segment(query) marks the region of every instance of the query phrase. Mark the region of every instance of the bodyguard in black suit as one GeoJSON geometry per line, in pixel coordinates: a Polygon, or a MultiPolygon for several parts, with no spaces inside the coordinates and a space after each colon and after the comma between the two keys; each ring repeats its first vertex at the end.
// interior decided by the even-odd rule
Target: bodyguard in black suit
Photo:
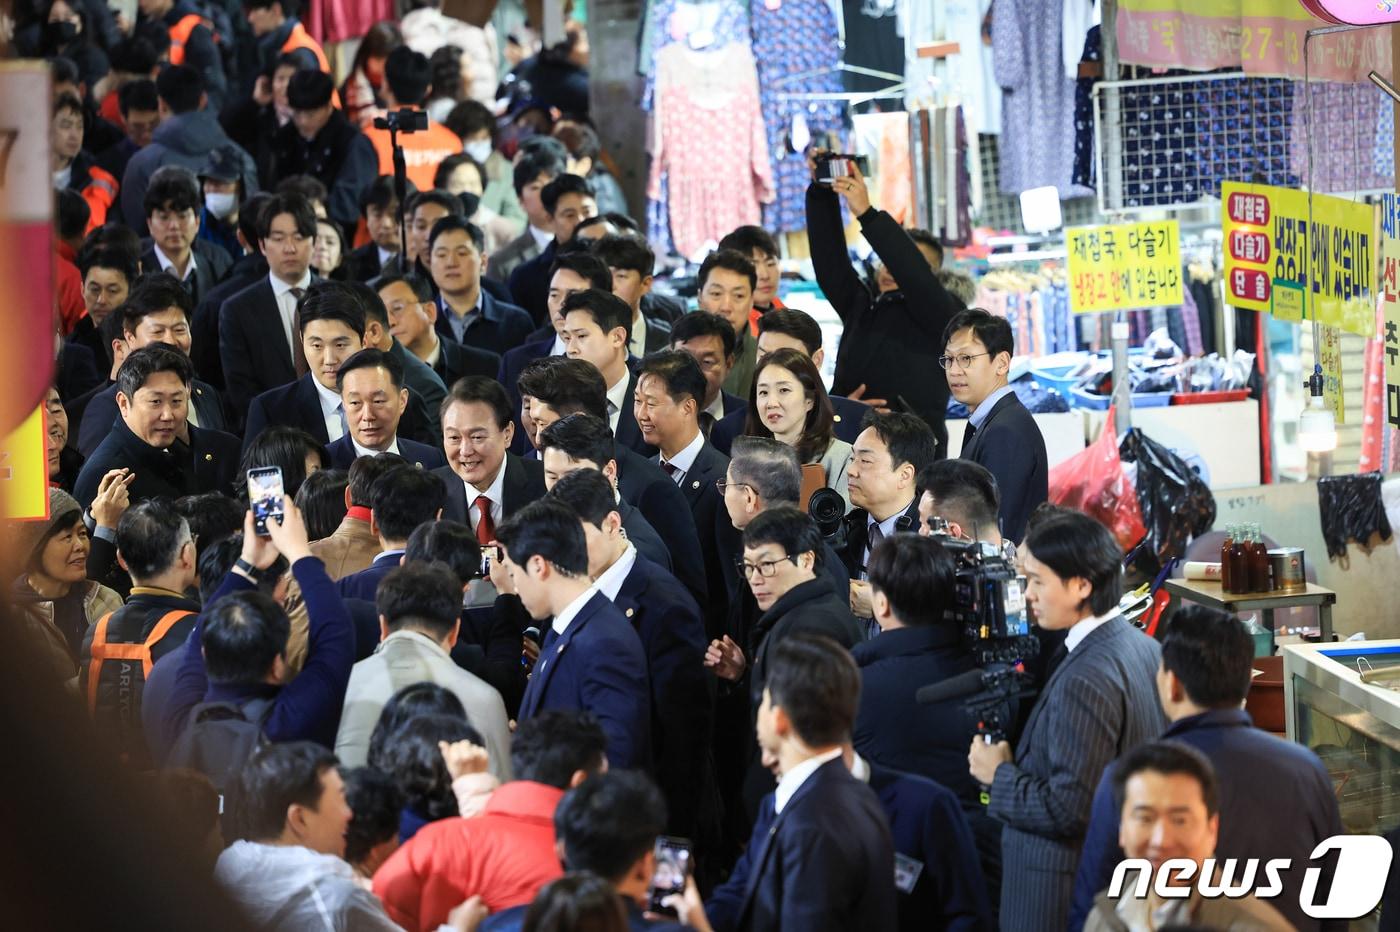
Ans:
{"type": "Polygon", "coordinates": [[[536,327],[547,323],[548,294],[550,287],[550,270],[558,254],[573,241],[576,225],[597,213],[596,201],[588,181],[576,175],[560,174],[540,191],[541,204],[549,215],[555,238],[539,255],[515,268],[510,274],[508,284],[515,301],[530,315],[536,327]]]}
{"type": "Polygon", "coordinates": [[[252,218],[257,217],[257,211],[271,198],[270,194],[260,193],[247,200],[241,207],[239,226],[250,242],[250,252],[237,260],[224,279],[202,296],[197,305],[191,323],[192,340],[191,357],[197,371],[212,385],[221,390],[226,387],[219,350],[219,313],[224,301],[267,276],[269,271],[266,260],[258,250],[258,242],[252,218]]]}
{"type": "Polygon", "coordinates": [[[447,215],[434,224],[428,240],[428,266],[433,281],[438,290],[438,314],[435,326],[439,337],[501,354],[525,341],[535,327],[525,310],[494,297],[484,286],[482,278],[486,263],[482,253],[485,238],[480,229],[458,216],[447,215]]]}
{"type": "Polygon", "coordinates": [[[125,468],[136,474],[128,490],[132,503],[159,496],[174,498],[196,493],[214,491],[231,494],[239,462],[239,440],[222,432],[191,427],[183,418],[191,377],[189,358],[178,351],[159,344],[136,350],[125,359],[117,378],[120,417],[80,471],[73,495],[86,509],[93,502],[102,478],[111,469],[125,468]]]}
{"type": "MultiPolygon", "coordinates": [[[[188,245],[194,266],[193,271],[187,271],[185,278],[179,281],[196,304],[222,281],[233,265],[233,260],[223,248],[207,240],[196,238],[188,245]]],[[[157,252],[158,244],[153,238],[142,241],[143,251],[140,260],[143,273],[147,275],[163,271],[173,274],[172,267],[162,262],[157,252]]],[[[167,260],[175,258],[166,253],[167,260]]]]}
{"type": "Polygon", "coordinates": [[[1001,497],[1000,514],[1002,535],[1011,540],[1022,541],[1031,512],[1048,498],[1048,462],[1043,437],[1035,421],[1006,381],[1015,345],[1009,322],[980,309],[970,309],[957,314],[947,328],[944,354],[939,362],[947,369],[947,379],[952,396],[971,411],[959,457],[979,463],[994,474],[1001,497]]]}
{"type": "Polygon", "coordinates": [[[476,375],[454,382],[441,415],[441,427],[448,465],[436,471],[448,487],[443,516],[473,529],[480,544],[492,542],[495,528],[516,511],[545,494],[543,466],[539,460],[524,460],[508,451],[514,429],[509,402],[501,385],[489,377],[476,375]],[[481,505],[489,505],[484,514],[481,505]]]}
{"type": "Polygon", "coordinates": [[[592,288],[568,296],[563,302],[564,330],[568,340],[567,356],[593,364],[604,380],[609,423],[619,444],[648,457],[653,456],[657,449],[641,436],[634,409],[637,376],[628,349],[631,310],[626,303],[610,292],[592,288]]]}

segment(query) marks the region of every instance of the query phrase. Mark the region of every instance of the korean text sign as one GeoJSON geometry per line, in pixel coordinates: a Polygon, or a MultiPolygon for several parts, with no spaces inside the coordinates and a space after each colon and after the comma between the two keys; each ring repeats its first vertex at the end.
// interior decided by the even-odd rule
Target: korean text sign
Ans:
{"type": "Polygon", "coordinates": [[[1380,284],[1383,316],[1383,331],[1381,335],[1384,358],[1387,404],[1387,421],[1391,426],[1400,428],[1400,197],[1388,193],[1382,198],[1381,209],[1382,264],[1380,284]]]}
{"type": "Polygon", "coordinates": [[[1182,305],[1183,297],[1178,221],[1162,221],[1069,228],[1066,232],[1071,309],[1076,313],[1182,305]]]}
{"type": "Polygon", "coordinates": [[[1227,303],[1238,308],[1273,312],[1281,319],[1313,319],[1369,338],[1374,336],[1375,255],[1373,206],[1324,195],[1313,195],[1310,221],[1308,194],[1288,188],[1228,182],[1222,185],[1224,249],[1227,303]],[[1295,297],[1300,289],[1301,309],[1295,297]]]}

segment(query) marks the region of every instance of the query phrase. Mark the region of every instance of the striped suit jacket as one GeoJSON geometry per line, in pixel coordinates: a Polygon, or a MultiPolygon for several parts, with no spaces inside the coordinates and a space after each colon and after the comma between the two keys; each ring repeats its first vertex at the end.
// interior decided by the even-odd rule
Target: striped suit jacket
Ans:
{"type": "Polygon", "coordinates": [[[1061,932],[1066,925],[1077,864],[1091,809],[1093,793],[1107,764],[1137,745],[1160,736],[1166,724],[1154,683],[1161,653],[1157,643],[1117,615],[1093,631],[1055,669],[1035,705],[1018,742],[1013,763],[998,767],[990,792],[989,814],[1002,822],[1003,879],[1000,906],[1000,927],[1025,932],[1061,932]]]}

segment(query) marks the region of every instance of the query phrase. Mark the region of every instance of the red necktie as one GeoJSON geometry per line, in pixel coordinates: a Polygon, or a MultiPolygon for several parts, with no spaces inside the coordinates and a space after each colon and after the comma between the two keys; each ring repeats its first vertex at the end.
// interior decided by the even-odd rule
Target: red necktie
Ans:
{"type": "Polygon", "coordinates": [[[673,478],[679,469],[671,463],[667,462],[661,462],[660,465],[669,477],[673,478]]]}
{"type": "Polygon", "coordinates": [[[489,544],[494,540],[495,528],[491,513],[491,501],[487,495],[479,495],[475,500],[475,505],[479,511],[479,519],[476,526],[476,535],[479,543],[483,545],[489,544]]]}
{"type": "MultiPolygon", "coordinates": [[[[309,371],[309,367],[304,352],[302,341],[299,314],[299,308],[296,308],[293,315],[292,352],[295,370],[299,379],[309,371]]],[[[306,289],[295,287],[289,290],[298,305],[306,289]]]]}

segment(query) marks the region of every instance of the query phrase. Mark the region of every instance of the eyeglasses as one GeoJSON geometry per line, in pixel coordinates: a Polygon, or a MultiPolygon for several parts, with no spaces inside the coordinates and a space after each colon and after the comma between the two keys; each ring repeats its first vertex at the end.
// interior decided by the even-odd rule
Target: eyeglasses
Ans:
{"type": "Polygon", "coordinates": [[[960,369],[966,370],[973,359],[983,356],[990,356],[988,352],[974,354],[959,354],[955,356],[943,355],[938,358],[938,362],[941,367],[946,370],[950,368],[955,361],[960,369]]]}
{"type": "Polygon", "coordinates": [[[752,489],[752,486],[744,483],[731,483],[724,479],[716,480],[716,486],[719,492],[723,495],[729,487],[752,489]]]}
{"type": "Polygon", "coordinates": [[[778,560],[764,561],[757,563],[751,563],[741,560],[736,561],[736,568],[745,579],[752,579],[756,574],[764,578],[772,578],[776,573],[778,566],[785,562],[791,562],[797,566],[797,557],[793,555],[778,560]]]}

